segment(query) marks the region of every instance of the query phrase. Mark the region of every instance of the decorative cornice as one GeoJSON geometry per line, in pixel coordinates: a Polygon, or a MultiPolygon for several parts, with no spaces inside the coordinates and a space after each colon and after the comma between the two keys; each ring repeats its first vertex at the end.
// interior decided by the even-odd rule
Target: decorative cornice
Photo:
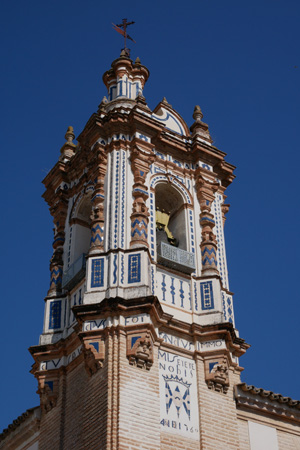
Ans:
{"type": "Polygon", "coordinates": [[[235,398],[238,408],[254,410],[261,413],[280,416],[290,420],[300,422],[300,401],[274,393],[274,392],[243,383],[242,383],[235,386],[235,398]]]}

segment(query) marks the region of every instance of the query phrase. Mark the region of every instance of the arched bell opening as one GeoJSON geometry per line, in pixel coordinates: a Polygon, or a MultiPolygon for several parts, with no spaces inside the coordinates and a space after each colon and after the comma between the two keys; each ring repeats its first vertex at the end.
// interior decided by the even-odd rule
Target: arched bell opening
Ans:
{"type": "Polygon", "coordinates": [[[89,251],[91,239],[91,215],[92,211],[91,192],[83,196],[79,201],[78,205],[76,205],[71,216],[69,224],[69,234],[67,267],[65,269],[63,275],[63,288],[67,290],[71,290],[85,275],[86,259],[86,255],[89,251]]]}
{"type": "Polygon", "coordinates": [[[91,217],[92,211],[91,194],[84,196],[82,200],[81,200],[74,217],[71,220],[71,225],[73,230],[72,249],[72,259],[74,263],[80,255],[88,253],[90,247],[91,235],[91,217]]]}
{"type": "Polygon", "coordinates": [[[157,262],[162,265],[185,273],[191,273],[195,271],[195,255],[189,251],[189,247],[187,225],[188,221],[187,216],[187,210],[185,199],[180,191],[173,185],[169,182],[162,182],[156,185],[155,190],[156,224],[156,236],[157,262]]]}
{"type": "Polygon", "coordinates": [[[185,215],[184,200],[181,194],[171,183],[165,182],[158,184],[155,189],[156,219],[156,234],[157,246],[160,242],[164,242],[168,244],[185,250],[187,249],[186,234],[186,228],[185,215]]]}

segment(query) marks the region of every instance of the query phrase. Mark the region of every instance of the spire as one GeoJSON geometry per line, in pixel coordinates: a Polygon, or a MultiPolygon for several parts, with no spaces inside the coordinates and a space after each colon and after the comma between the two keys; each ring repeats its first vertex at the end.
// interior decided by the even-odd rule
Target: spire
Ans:
{"type": "Polygon", "coordinates": [[[127,33],[127,27],[135,23],[134,21],[128,22],[127,21],[126,17],[125,19],[123,19],[121,24],[115,25],[116,24],[112,23],[114,29],[124,37],[124,48],[122,49],[121,56],[125,56],[129,58],[130,58],[130,49],[128,48],[126,43],[127,39],[131,40],[132,42],[136,43],[134,39],[127,33]]]}
{"type": "Polygon", "coordinates": [[[134,63],[127,55],[124,49],[123,49],[119,58],[112,62],[111,69],[104,73],[103,77],[103,81],[107,88],[108,92],[108,104],[113,101],[123,102],[134,101],[139,95],[143,95],[144,86],[149,77],[149,71],[145,66],[141,64],[140,58],[137,57],[134,63]]]}

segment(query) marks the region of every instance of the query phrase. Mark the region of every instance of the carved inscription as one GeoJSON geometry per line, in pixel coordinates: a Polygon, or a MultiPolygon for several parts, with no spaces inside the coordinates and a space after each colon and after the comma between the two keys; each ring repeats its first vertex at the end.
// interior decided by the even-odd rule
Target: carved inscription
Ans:
{"type": "Polygon", "coordinates": [[[195,362],[193,360],[167,352],[159,351],[159,367],[160,389],[160,422],[162,431],[174,434],[178,434],[193,439],[199,439],[199,422],[198,407],[197,386],[195,362]]]}

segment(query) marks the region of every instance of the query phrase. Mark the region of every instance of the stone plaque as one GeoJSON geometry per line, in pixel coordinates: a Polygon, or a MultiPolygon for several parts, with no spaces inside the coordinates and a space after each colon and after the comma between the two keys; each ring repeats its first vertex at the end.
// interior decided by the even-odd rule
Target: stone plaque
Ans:
{"type": "Polygon", "coordinates": [[[162,431],[174,434],[179,434],[190,439],[199,439],[199,418],[198,407],[197,384],[196,369],[195,362],[190,359],[173,354],[169,352],[159,351],[159,366],[160,388],[160,422],[162,431]]]}

